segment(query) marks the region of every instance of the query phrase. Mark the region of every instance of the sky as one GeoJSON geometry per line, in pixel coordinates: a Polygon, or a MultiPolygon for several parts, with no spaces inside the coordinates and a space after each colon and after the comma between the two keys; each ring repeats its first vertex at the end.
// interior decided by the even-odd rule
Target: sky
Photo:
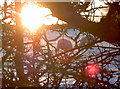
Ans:
{"type": "MultiPolygon", "coordinates": [[[[54,36],[54,34],[49,32],[49,37],[47,38],[51,37],[51,40],[53,36],[53,38],[57,35],[56,32],[54,36]]],[[[113,81],[114,83],[117,78],[115,77],[109,80],[109,82],[113,83],[113,81]]],[[[104,4],[102,3],[98,3],[98,0],[96,0],[96,5],[95,3],[96,7],[104,4]]],[[[67,32],[70,34],[74,36],[75,34],[75,32],[71,30],[72,31],[67,32]]],[[[69,78],[68,83],[72,83],[70,82],[72,81],[73,84],[74,80],[75,79],[72,80],[73,79],[70,79],[69,78]]],[[[105,10],[101,10],[106,16],[107,11],[105,10]]],[[[3,4],[3,1],[5,0],[0,0],[0,4],[3,4]]],[[[110,46],[105,42],[104,42],[105,46],[110,46]]],[[[98,11],[96,11],[96,14],[100,14],[100,12],[98,11]]],[[[0,30],[1,28],[1,23],[0,25],[0,30]]],[[[49,0],[51,1],[53,0],[49,0]]],[[[61,0],[57,0],[59,1],[61,0]]],[[[88,7],[88,9],[89,9],[89,8],[88,7]]],[[[63,81],[64,81],[64,80],[63,79],[63,81]]]]}

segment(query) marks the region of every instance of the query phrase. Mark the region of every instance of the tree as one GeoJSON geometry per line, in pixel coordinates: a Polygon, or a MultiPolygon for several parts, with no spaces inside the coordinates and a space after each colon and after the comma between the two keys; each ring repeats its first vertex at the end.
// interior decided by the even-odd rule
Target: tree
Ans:
{"type": "MultiPolygon", "coordinates": [[[[108,17],[110,18],[111,8],[108,14],[101,22],[97,23],[92,21],[88,21],[88,17],[84,18],[75,12],[75,11],[79,9],[72,8],[73,4],[69,3],[41,3],[45,6],[48,7],[52,10],[53,14],[62,20],[67,22],[68,24],[59,25],[59,24],[48,26],[44,26],[38,30],[32,36],[28,30],[22,29],[19,17],[13,14],[15,9],[18,14],[20,11],[21,3],[9,3],[5,2],[2,13],[3,13],[2,23],[3,35],[3,46],[2,50],[4,55],[2,59],[3,67],[3,88],[10,87],[17,87],[15,86],[22,87],[53,87],[57,88],[61,86],[72,88],[76,87],[80,88],[81,87],[106,87],[108,88],[119,87],[119,77],[120,65],[119,67],[120,51],[119,53],[120,48],[108,43],[102,40],[108,41],[111,43],[118,43],[117,37],[120,35],[116,35],[116,28],[114,27],[115,34],[108,33],[108,37],[114,34],[115,36],[113,39],[109,39],[101,33],[104,31],[99,28],[104,28],[102,23],[109,24],[105,21],[109,20],[108,17]],[[54,43],[59,43],[61,39],[65,39],[69,40],[68,43],[70,43],[71,47],[65,50],[59,46],[59,51],[54,43]],[[91,73],[87,72],[96,68],[98,68],[97,72],[91,73]],[[32,42],[27,41],[23,43],[23,39],[28,39],[32,42]],[[12,18],[8,23],[4,20],[12,18]],[[8,13],[9,8],[13,12],[8,13]],[[98,29],[99,34],[94,30],[98,29]],[[74,17],[72,16],[75,15],[74,19],[69,18],[74,17]],[[70,32],[74,33],[71,36],[70,32]],[[115,81],[111,82],[112,78],[115,81]],[[51,34],[53,38],[48,35],[51,34]],[[94,67],[90,68],[92,64],[94,67]],[[23,79],[27,81],[23,82],[23,79]],[[16,24],[11,24],[14,22],[16,24]],[[70,85],[70,80],[72,82],[70,85]],[[30,53],[32,49],[32,53],[30,53]],[[62,7],[64,10],[63,12],[62,7]],[[86,25],[87,22],[87,27],[86,25]]],[[[83,9],[79,11],[85,11],[90,3],[85,3],[78,7],[83,9]]],[[[118,4],[111,3],[110,6],[113,5],[117,6],[118,4]]],[[[63,42],[63,46],[67,44],[63,42]]],[[[115,26],[118,27],[116,23],[115,22],[115,26]]]]}
{"type": "MultiPolygon", "coordinates": [[[[105,20],[102,20],[98,23],[93,22],[88,20],[87,18],[83,18],[81,14],[80,16],[80,12],[90,12],[92,9],[94,14],[95,12],[95,10],[100,8],[101,7],[95,8],[91,8],[91,10],[87,10],[88,5],[89,7],[90,2],[85,2],[87,3],[80,5],[79,3],[78,6],[74,7],[74,5],[78,5],[76,3],[71,4],[69,1],[69,3],[63,2],[59,3],[61,2],[48,2],[46,3],[42,3],[42,5],[52,10],[53,16],[54,16],[64,21],[65,21],[72,26],[76,28],[80,28],[82,31],[91,33],[92,34],[95,36],[97,36],[103,40],[111,43],[115,43],[119,45],[120,40],[119,39],[120,35],[119,35],[120,33],[119,28],[120,30],[119,23],[120,25],[119,17],[118,17],[120,13],[120,9],[119,2],[107,3],[108,6],[109,4],[109,10],[107,16],[103,19],[105,20]],[[77,12],[78,10],[78,14],[77,12]],[[108,34],[105,34],[106,33],[108,34]]],[[[88,15],[90,14],[86,15],[86,16],[90,16],[88,15]]]]}

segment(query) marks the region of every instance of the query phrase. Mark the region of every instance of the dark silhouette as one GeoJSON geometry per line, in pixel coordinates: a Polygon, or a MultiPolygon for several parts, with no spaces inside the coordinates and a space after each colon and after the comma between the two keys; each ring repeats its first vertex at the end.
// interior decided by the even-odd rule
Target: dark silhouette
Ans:
{"type": "MultiPolygon", "coordinates": [[[[34,87],[53,88],[58,89],[58,87],[75,88],[81,88],[85,87],[87,88],[92,87],[109,88],[120,87],[119,83],[120,79],[119,77],[120,65],[119,67],[120,59],[120,49],[119,45],[120,39],[119,40],[120,28],[120,20],[119,16],[120,12],[120,7],[118,2],[111,3],[107,3],[110,8],[108,14],[104,17],[102,17],[101,21],[97,23],[92,20],[90,22],[88,19],[89,16],[87,14],[84,19],[80,12],[84,12],[88,10],[85,9],[92,3],[88,2],[84,3],[80,2],[80,4],[74,3],[45,3],[39,3],[44,6],[50,8],[54,16],[55,16],[62,20],[67,22],[67,24],[59,25],[58,24],[49,26],[44,26],[38,29],[34,35],[31,35],[29,30],[24,29],[21,24],[21,20],[19,14],[23,3],[17,2],[11,2],[9,5],[6,1],[1,10],[3,18],[1,22],[2,24],[2,50],[3,54],[2,61],[2,75],[3,73],[2,82],[2,89],[11,87],[15,88],[20,87],[29,87],[36,88],[34,87]],[[89,65],[94,65],[97,67],[91,68],[96,70],[95,68],[99,69],[99,71],[91,73],[85,73],[90,70],[89,65]],[[51,33],[55,32],[57,34],[50,34],[55,37],[50,40],[47,36],[47,32],[51,33]],[[64,41],[59,44],[60,40],[63,36],[65,37],[64,41]],[[64,51],[55,53],[59,49],[64,51]],[[28,39],[28,41],[24,42],[24,39],[28,39]],[[7,21],[4,21],[8,19],[11,19],[7,21]],[[72,32],[72,36],[70,33],[68,32],[72,32]],[[65,45],[63,44],[65,40],[65,45]]],[[[97,8],[98,9],[101,7],[97,8]]],[[[95,8],[90,8],[93,9],[95,8]]]]}
{"type": "MultiPolygon", "coordinates": [[[[65,21],[70,25],[76,28],[78,28],[82,29],[82,31],[91,33],[92,34],[95,36],[97,36],[103,40],[111,43],[115,43],[119,45],[120,39],[119,40],[120,36],[120,25],[119,25],[120,23],[119,18],[116,17],[119,16],[120,12],[120,9],[119,2],[117,2],[109,3],[109,7],[110,7],[109,11],[106,17],[101,22],[97,23],[89,21],[81,16],[80,14],[76,12],[76,8],[73,6],[75,5],[67,2],[47,2],[49,3],[45,2],[47,3],[42,3],[42,5],[48,8],[52,11],[53,15],[54,16],[64,21],[65,21]],[[106,33],[108,34],[105,34],[106,33]]],[[[80,8],[81,12],[86,9],[89,3],[86,3],[82,5],[78,5],[81,7],[77,8],[77,12],[80,8]],[[85,8],[84,6],[85,4],[85,8]],[[83,6],[83,10],[82,8],[83,6]]]]}

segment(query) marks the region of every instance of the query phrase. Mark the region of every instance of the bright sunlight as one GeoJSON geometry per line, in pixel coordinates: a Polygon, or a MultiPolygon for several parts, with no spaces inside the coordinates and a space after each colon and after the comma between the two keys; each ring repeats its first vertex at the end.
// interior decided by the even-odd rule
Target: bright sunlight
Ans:
{"type": "Polygon", "coordinates": [[[23,26],[24,26],[30,30],[31,31],[33,31],[37,29],[43,25],[43,24],[47,25],[51,25],[56,23],[58,20],[56,17],[53,17],[51,16],[52,12],[51,13],[50,9],[44,7],[40,7],[37,5],[30,3],[29,3],[23,7],[21,13],[22,22],[23,26]]]}

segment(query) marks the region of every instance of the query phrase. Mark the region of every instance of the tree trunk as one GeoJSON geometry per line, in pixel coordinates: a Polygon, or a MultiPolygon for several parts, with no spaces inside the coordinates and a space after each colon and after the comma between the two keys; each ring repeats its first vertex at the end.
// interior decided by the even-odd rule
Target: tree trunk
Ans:
{"type": "Polygon", "coordinates": [[[15,39],[17,48],[17,50],[15,58],[15,62],[18,78],[19,76],[19,81],[20,81],[18,85],[21,86],[26,82],[26,79],[24,73],[23,58],[23,31],[21,23],[21,19],[19,15],[19,14],[21,10],[21,2],[16,2],[15,5],[15,9],[17,13],[16,18],[16,35],[15,39]]]}

